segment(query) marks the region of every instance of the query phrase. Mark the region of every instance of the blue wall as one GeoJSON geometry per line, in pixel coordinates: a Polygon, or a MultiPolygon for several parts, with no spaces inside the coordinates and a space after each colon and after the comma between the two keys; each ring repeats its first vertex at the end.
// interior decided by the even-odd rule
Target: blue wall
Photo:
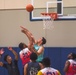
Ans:
{"type": "MultiPolygon", "coordinates": [[[[51,61],[51,66],[57,69],[61,72],[62,75],[64,75],[63,69],[64,67],[65,62],[67,59],[67,55],[71,52],[75,52],[76,54],[76,47],[47,47],[46,49],[45,47],[44,56],[45,57],[50,57],[51,61]]],[[[6,54],[8,54],[14,58],[14,55],[10,52],[12,51],[9,51],[5,46],[4,48],[5,52],[0,60],[1,61],[5,62],[4,61],[3,59],[6,54]]],[[[8,75],[7,70],[5,68],[1,67],[0,68],[0,75],[8,75]]],[[[18,62],[20,73],[22,75],[22,70],[23,72],[22,68],[22,64],[20,59],[19,57],[19,62],[18,62]]],[[[19,54],[20,49],[16,47],[12,48],[19,54]]],[[[1,48],[0,47],[0,49],[1,49],[1,48]]]]}

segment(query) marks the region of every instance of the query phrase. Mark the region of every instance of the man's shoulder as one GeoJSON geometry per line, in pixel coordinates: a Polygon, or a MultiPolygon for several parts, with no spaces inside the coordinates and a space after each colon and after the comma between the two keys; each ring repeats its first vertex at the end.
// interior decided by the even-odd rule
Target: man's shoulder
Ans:
{"type": "Polygon", "coordinates": [[[26,48],[24,48],[23,51],[28,50],[29,50],[28,47],[26,48]]]}
{"type": "Polygon", "coordinates": [[[75,61],[72,59],[68,59],[70,60],[66,60],[70,62],[75,61]]]}
{"type": "Polygon", "coordinates": [[[20,54],[25,53],[30,50],[27,48],[25,48],[18,53],[20,54]]]}
{"type": "Polygon", "coordinates": [[[44,74],[40,71],[42,70],[38,71],[37,75],[42,75],[44,74]]]}
{"type": "Polygon", "coordinates": [[[22,52],[26,53],[30,51],[28,48],[26,48],[22,50],[24,51],[22,52]]]}
{"type": "Polygon", "coordinates": [[[19,53],[20,55],[22,53],[22,49],[19,53]]]}
{"type": "Polygon", "coordinates": [[[76,60],[71,59],[67,61],[70,63],[76,63],[76,60]]]}

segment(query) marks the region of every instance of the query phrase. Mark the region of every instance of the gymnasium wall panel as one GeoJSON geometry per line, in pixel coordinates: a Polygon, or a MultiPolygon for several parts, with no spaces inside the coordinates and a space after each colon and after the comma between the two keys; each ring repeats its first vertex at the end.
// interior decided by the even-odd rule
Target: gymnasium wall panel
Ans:
{"type": "Polygon", "coordinates": [[[25,6],[29,3],[31,3],[31,0],[0,0],[0,9],[25,9],[25,6]]]}
{"type": "MultiPolygon", "coordinates": [[[[25,6],[30,3],[31,3],[31,0],[0,0],[0,9],[25,9],[25,6]]],[[[76,1],[74,0],[67,0],[67,3],[66,0],[62,0],[63,2],[64,7],[76,7],[76,1]],[[69,2],[69,3],[68,4],[68,2],[69,2]]],[[[45,2],[47,1],[45,0],[38,0],[39,2],[36,1],[35,8],[42,8],[46,6],[42,3],[44,3],[47,4],[45,2]],[[40,3],[40,2],[41,2],[41,6],[40,3]]],[[[57,0],[53,0],[55,1],[57,0]]]]}
{"type": "Polygon", "coordinates": [[[62,0],[63,2],[63,6],[66,7],[76,7],[76,0],[62,0]]]}
{"type": "Polygon", "coordinates": [[[49,30],[44,30],[43,27],[43,22],[41,21],[36,21],[34,22],[30,21],[30,14],[25,10],[0,10],[0,47],[5,47],[9,46],[18,47],[18,45],[20,42],[24,42],[24,43],[28,44],[28,42],[29,42],[27,37],[21,32],[21,28],[20,27],[21,25],[25,27],[30,31],[31,31],[35,38],[36,39],[37,39],[43,36],[46,38],[47,42],[45,46],[50,47],[75,47],[76,45],[76,22],[75,20],[73,21],[74,20],[70,21],[55,21],[53,22],[54,28],[55,29],[49,30]]]}
{"type": "Polygon", "coordinates": [[[4,0],[0,0],[0,9],[4,9],[4,0]]]}

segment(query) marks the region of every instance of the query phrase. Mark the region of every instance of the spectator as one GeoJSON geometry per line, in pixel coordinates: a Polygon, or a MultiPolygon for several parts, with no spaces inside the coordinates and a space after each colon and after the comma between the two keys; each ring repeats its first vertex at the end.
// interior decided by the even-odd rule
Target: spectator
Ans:
{"type": "Polygon", "coordinates": [[[5,55],[4,59],[7,63],[0,62],[0,66],[1,66],[7,69],[9,75],[20,75],[19,69],[18,66],[18,55],[15,51],[15,50],[12,49],[12,47],[7,48],[13,53],[15,57],[14,61],[13,61],[11,56],[9,55],[5,55]]]}
{"type": "Polygon", "coordinates": [[[76,73],[76,59],[75,61],[76,57],[76,54],[74,53],[70,53],[70,55],[69,53],[67,57],[68,59],[65,64],[64,69],[65,75],[75,75],[76,73]]]}

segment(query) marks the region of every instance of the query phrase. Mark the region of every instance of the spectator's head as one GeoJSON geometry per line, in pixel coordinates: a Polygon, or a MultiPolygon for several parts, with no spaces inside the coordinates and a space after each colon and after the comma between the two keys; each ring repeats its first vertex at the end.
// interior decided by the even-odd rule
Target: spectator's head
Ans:
{"type": "Polygon", "coordinates": [[[51,58],[46,57],[44,59],[43,57],[42,63],[44,67],[50,67],[51,64],[50,59],[51,58]]]}
{"type": "Polygon", "coordinates": [[[37,57],[37,54],[35,53],[31,53],[30,58],[32,61],[36,61],[37,57]]]}
{"type": "Polygon", "coordinates": [[[7,62],[11,62],[12,60],[11,56],[9,56],[8,54],[4,56],[4,60],[7,62]]]}
{"type": "Polygon", "coordinates": [[[28,46],[26,44],[21,42],[19,45],[19,48],[22,50],[28,46]]]}
{"type": "Polygon", "coordinates": [[[75,53],[71,53],[69,54],[68,55],[68,59],[75,59],[76,58],[76,54],[75,53]]]}

